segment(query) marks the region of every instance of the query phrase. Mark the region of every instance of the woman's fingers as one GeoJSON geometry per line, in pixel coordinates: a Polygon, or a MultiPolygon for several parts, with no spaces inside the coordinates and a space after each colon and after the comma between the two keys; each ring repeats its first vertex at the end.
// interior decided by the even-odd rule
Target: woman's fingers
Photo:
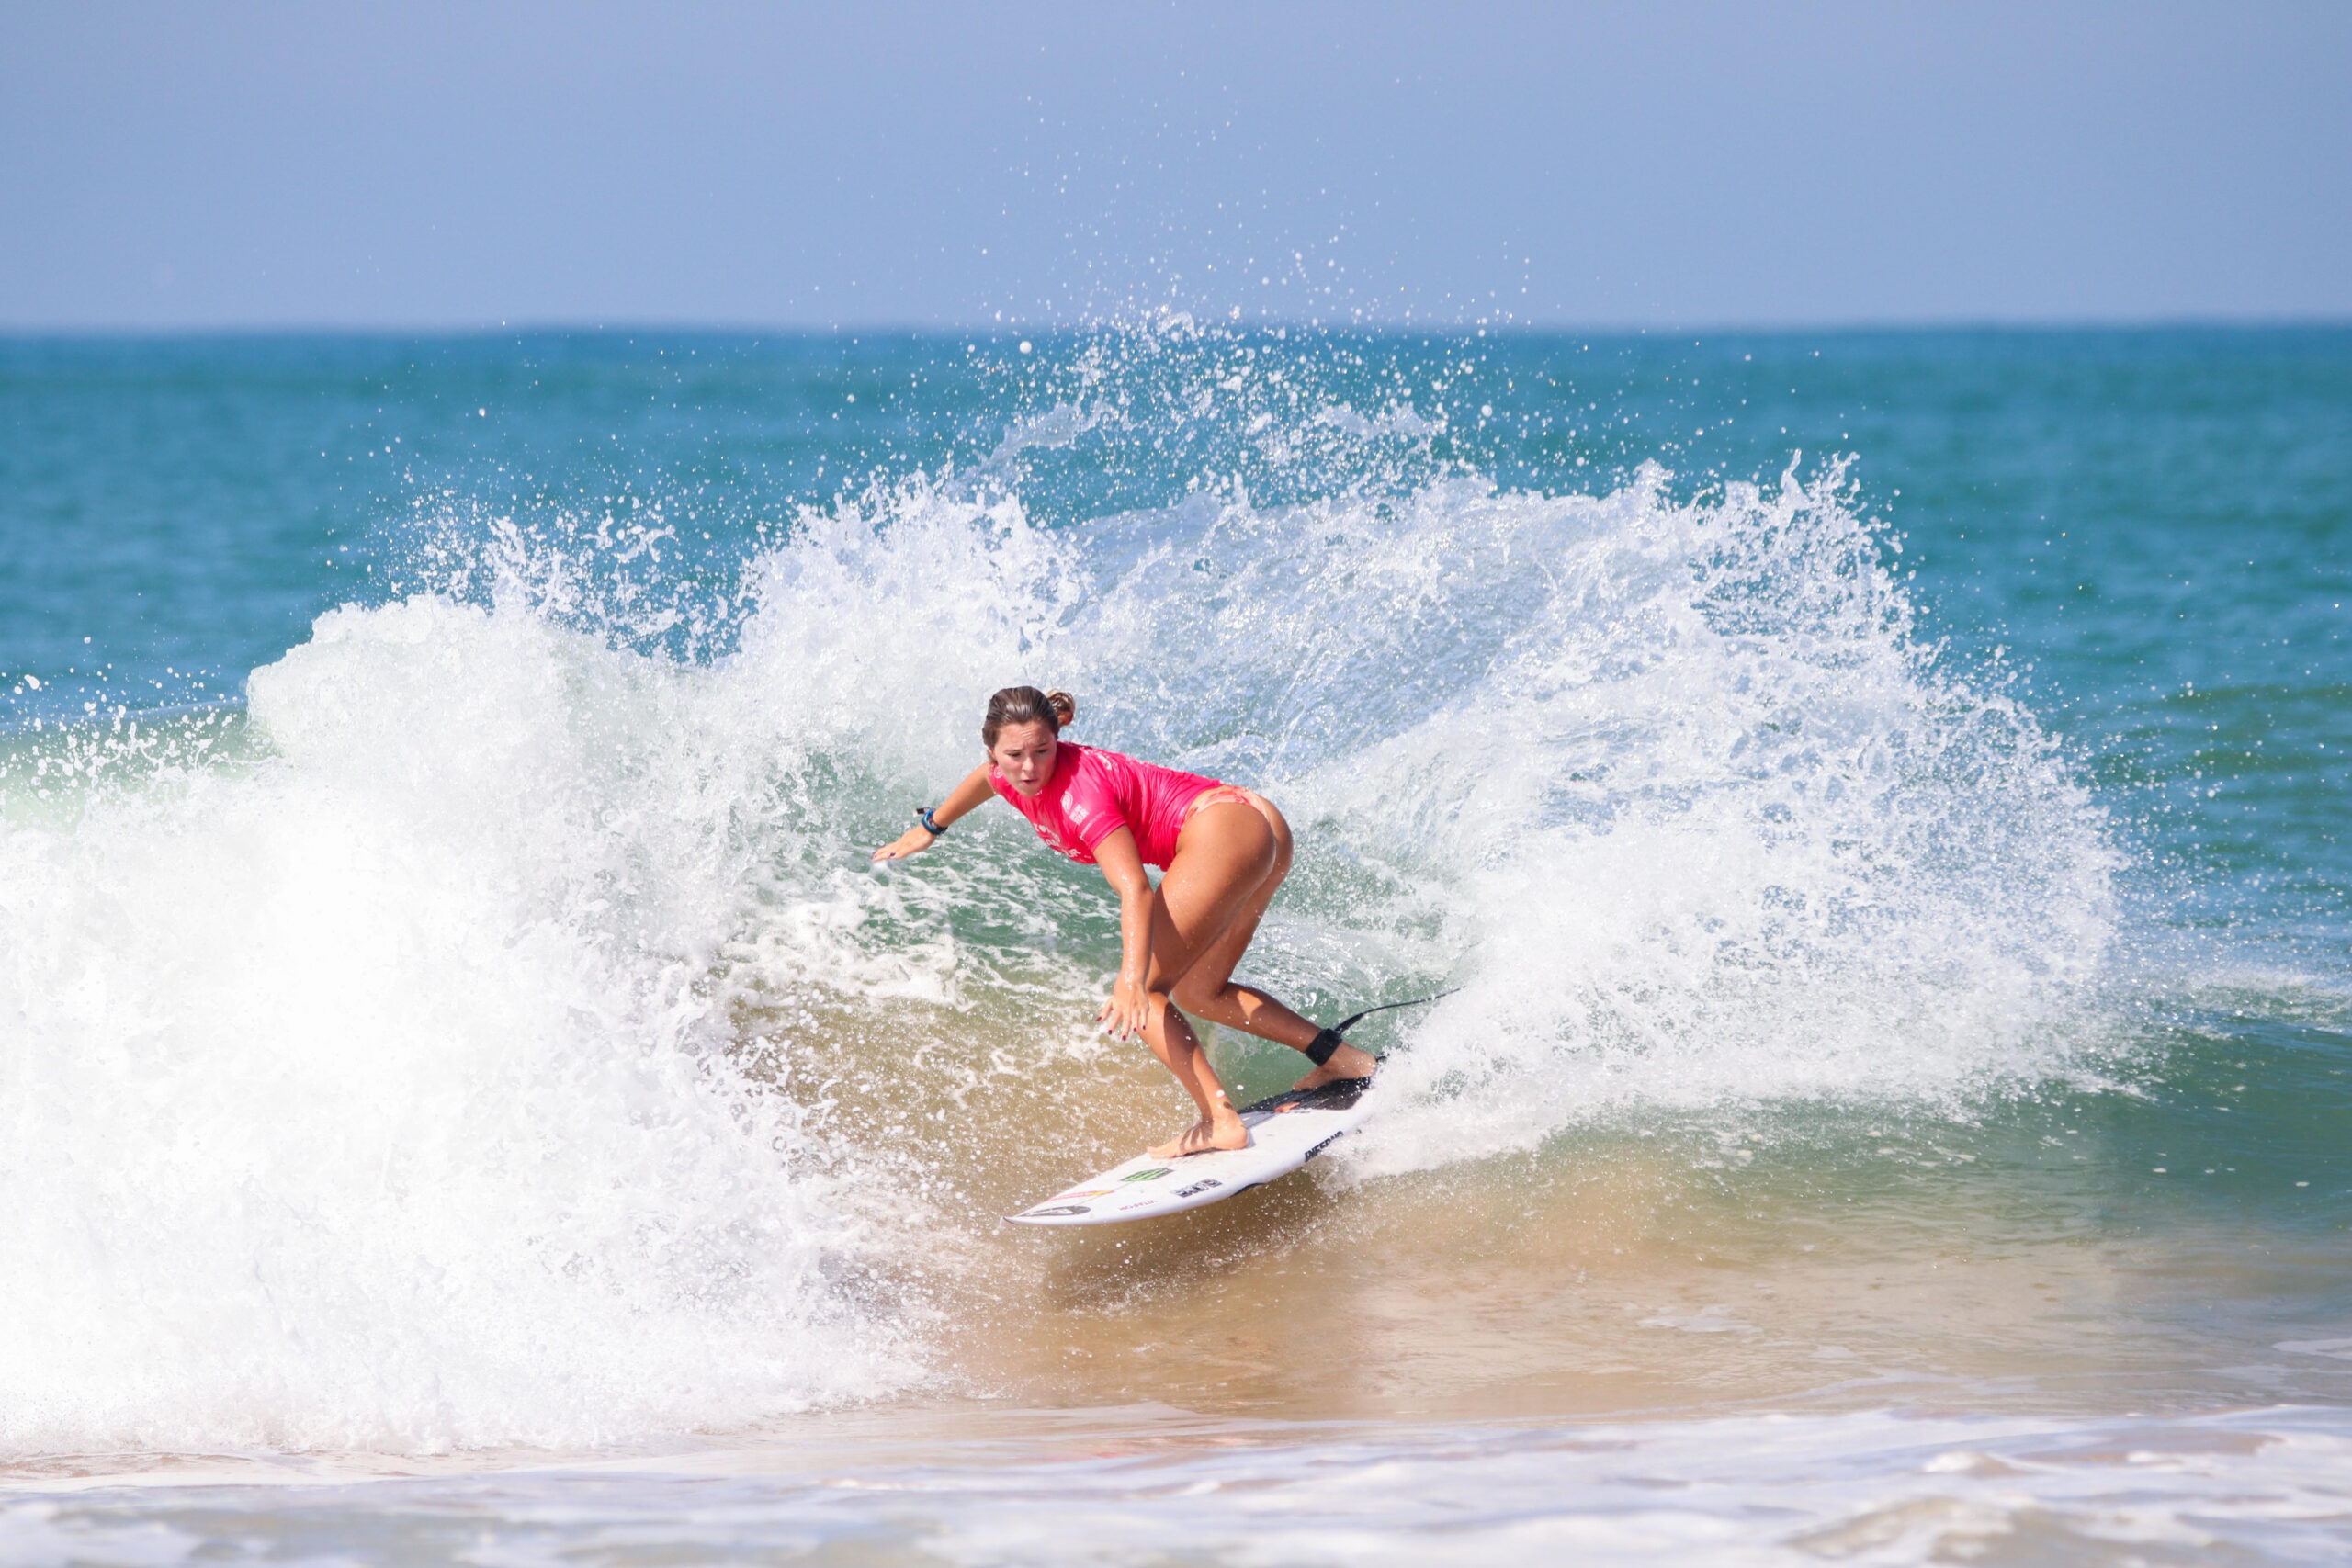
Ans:
{"type": "Polygon", "coordinates": [[[1096,1022],[1114,1037],[1123,1040],[1143,1037],[1146,1033],[1150,1014],[1148,998],[1136,993],[1128,982],[1123,980],[1113,991],[1099,1011],[1096,1022]]]}

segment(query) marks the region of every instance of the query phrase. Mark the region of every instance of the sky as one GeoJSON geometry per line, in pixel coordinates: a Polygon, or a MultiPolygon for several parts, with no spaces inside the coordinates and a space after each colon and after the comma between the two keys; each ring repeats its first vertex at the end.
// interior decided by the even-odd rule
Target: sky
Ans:
{"type": "Polygon", "coordinates": [[[2352,319],[2352,4],[2278,3],[1486,4],[620,5],[611,3],[77,5],[0,0],[0,329],[29,331],[641,325],[835,328],[1046,323],[1168,309],[1253,320],[1614,327],[2352,319]]]}

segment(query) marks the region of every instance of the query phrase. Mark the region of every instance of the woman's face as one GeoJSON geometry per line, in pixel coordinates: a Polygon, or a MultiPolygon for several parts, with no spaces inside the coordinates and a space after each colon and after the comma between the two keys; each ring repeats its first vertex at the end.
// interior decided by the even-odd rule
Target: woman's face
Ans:
{"type": "Polygon", "coordinates": [[[1057,759],[1057,740],[1052,728],[1043,719],[1004,726],[1000,728],[995,745],[989,750],[989,758],[1001,774],[1024,796],[1039,795],[1051,778],[1057,759]]]}

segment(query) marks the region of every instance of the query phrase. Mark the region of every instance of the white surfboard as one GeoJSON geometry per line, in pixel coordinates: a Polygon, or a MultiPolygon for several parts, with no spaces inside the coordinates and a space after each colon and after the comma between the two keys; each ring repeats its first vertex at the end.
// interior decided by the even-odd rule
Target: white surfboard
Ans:
{"type": "Polygon", "coordinates": [[[1049,1227],[1114,1224],[1173,1214],[1223,1201],[1296,1169],[1363,1122],[1365,1111],[1361,1100],[1372,1079],[1340,1080],[1314,1089],[1287,1091],[1245,1107],[1239,1115],[1252,1137],[1249,1147],[1160,1159],[1144,1155],[1086,1180],[1007,1220],[1012,1224],[1049,1227]]]}

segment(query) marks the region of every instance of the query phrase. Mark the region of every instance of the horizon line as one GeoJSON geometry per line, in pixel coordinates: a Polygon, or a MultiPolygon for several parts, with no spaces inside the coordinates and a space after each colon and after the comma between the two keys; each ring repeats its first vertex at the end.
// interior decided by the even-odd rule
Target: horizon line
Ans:
{"type": "Polygon", "coordinates": [[[2261,331],[2352,329],[2352,313],[2235,313],[2213,311],[2138,316],[2023,317],[1962,316],[1751,322],[1736,321],[1593,323],[1468,321],[1339,321],[1270,316],[1240,319],[1171,311],[1159,316],[1022,322],[763,322],[646,318],[598,321],[580,319],[434,322],[17,323],[0,321],[0,341],[277,338],[478,339],[510,333],[540,337],[632,334],[722,338],[835,338],[967,335],[989,338],[1075,334],[1136,329],[1185,315],[1204,330],[1349,333],[1379,336],[1428,333],[1477,336],[1625,338],[1687,333],[1765,337],[1815,333],[1849,336],[1983,333],[2049,333],[2216,330],[2261,331]]]}

